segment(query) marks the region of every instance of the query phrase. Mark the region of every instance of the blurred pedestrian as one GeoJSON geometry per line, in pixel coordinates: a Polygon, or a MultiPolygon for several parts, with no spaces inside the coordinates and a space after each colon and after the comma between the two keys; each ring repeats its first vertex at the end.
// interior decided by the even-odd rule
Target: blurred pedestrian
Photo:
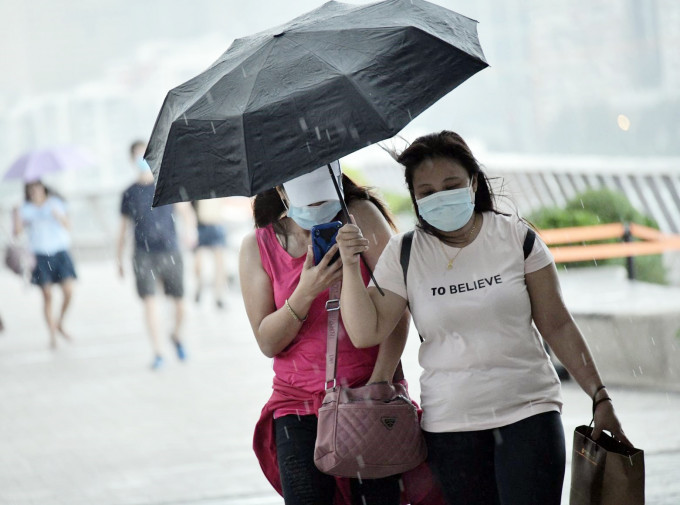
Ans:
{"type": "Polygon", "coordinates": [[[155,370],[162,366],[164,362],[160,335],[161,331],[156,297],[157,285],[162,283],[164,294],[171,298],[174,306],[174,316],[170,337],[178,357],[182,361],[186,359],[186,353],[182,337],[182,330],[184,319],[184,303],[183,262],[172,210],[182,211],[181,205],[152,208],[152,204],[155,186],[152,173],[143,156],[147,144],[141,141],[134,141],[130,148],[131,161],[137,172],[137,180],[123,192],[121,206],[121,222],[118,240],[117,255],[119,274],[124,277],[123,255],[125,247],[128,227],[131,223],[134,230],[133,270],[135,275],[137,293],[143,302],[145,318],[154,354],[151,367],[155,370]]]}
{"type": "Polygon", "coordinates": [[[44,315],[48,328],[50,348],[57,348],[57,333],[67,340],[72,340],[64,328],[64,320],[72,298],[73,288],[73,280],[77,277],[69,250],[71,242],[69,231],[70,225],[64,200],[37,180],[25,183],[25,202],[19,207],[13,208],[14,236],[18,237],[25,229],[28,235],[30,248],[36,257],[36,263],[31,275],[31,282],[42,288],[44,315]],[[53,313],[53,284],[59,284],[63,295],[61,307],[56,318],[53,313]]]}
{"type": "Polygon", "coordinates": [[[194,257],[194,266],[196,281],[195,302],[199,303],[203,294],[204,282],[203,274],[205,256],[212,257],[213,266],[212,284],[215,304],[220,309],[224,307],[224,291],[226,284],[225,255],[227,237],[223,224],[223,217],[224,199],[209,199],[191,202],[195,212],[197,225],[197,244],[194,257]]]}

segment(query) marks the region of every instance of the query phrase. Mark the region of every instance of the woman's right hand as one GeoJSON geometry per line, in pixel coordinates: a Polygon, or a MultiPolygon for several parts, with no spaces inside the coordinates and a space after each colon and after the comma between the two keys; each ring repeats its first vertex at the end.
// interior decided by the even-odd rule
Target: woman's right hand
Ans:
{"type": "Polygon", "coordinates": [[[338,232],[336,240],[340,250],[341,257],[343,264],[348,266],[357,264],[360,260],[360,254],[369,249],[369,241],[363,237],[362,233],[359,227],[354,224],[354,220],[352,216],[352,223],[344,225],[338,232]]]}
{"type": "Polygon", "coordinates": [[[330,261],[338,250],[338,245],[334,244],[328,251],[321,260],[318,265],[314,265],[314,259],[312,245],[308,246],[307,254],[305,260],[298,285],[297,290],[301,290],[304,295],[309,296],[311,300],[315,299],[318,295],[327,289],[333,284],[342,279],[342,261],[339,259],[330,265],[330,261]]]}

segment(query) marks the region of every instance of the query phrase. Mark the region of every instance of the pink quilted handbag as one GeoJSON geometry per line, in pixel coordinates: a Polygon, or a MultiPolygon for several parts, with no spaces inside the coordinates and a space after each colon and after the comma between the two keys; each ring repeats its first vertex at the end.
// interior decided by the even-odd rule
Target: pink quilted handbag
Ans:
{"type": "Polygon", "coordinates": [[[338,476],[347,477],[373,479],[401,473],[413,469],[425,460],[427,453],[415,406],[411,401],[403,384],[374,383],[358,388],[336,387],[327,391],[318,415],[317,437],[314,458],[315,464],[322,472],[338,476]]]}
{"type": "Polygon", "coordinates": [[[383,382],[369,384],[362,387],[352,388],[337,386],[335,378],[337,343],[339,283],[331,287],[327,308],[328,314],[328,329],[326,365],[326,394],[318,413],[317,435],[313,461],[321,471],[335,476],[370,479],[380,478],[405,472],[414,468],[425,460],[427,453],[415,406],[412,402],[403,384],[383,382]],[[330,382],[334,387],[328,388],[330,382]]]}

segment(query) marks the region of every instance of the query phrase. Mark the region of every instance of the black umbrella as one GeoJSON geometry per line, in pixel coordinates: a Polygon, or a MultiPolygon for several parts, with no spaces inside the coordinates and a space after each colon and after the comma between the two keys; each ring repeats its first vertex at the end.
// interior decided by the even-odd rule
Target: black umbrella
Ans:
{"type": "Polygon", "coordinates": [[[251,196],[374,143],[393,136],[430,105],[487,65],[476,34],[476,21],[424,0],[388,0],[366,5],[346,4],[332,1],[280,27],[237,40],[209,69],[169,92],[159,114],[145,156],[157,178],[154,206],[181,201],[236,195],[251,196]]]}

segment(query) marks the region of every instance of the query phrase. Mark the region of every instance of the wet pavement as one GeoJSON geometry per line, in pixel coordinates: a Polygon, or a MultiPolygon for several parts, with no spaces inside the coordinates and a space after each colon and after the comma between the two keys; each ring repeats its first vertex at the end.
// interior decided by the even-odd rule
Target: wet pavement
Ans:
{"type": "MultiPolygon", "coordinates": [[[[48,349],[39,293],[6,270],[0,271],[0,312],[6,328],[0,335],[0,504],[95,505],[263,505],[284,503],[264,478],[251,449],[252,429],[270,392],[271,362],[259,352],[250,330],[237,289],[230,290],[225,310],[218,310],[207,292],[198,305],[187,296],[186,342],[190,360],[183,364],[176,359],[168,339],[165,366],[157,372],[150,371],[151,353],[131,277],[120,281],[110,260],[79,262],[79,279],[68,324],[75,342],[62,342],[56,352],[48,349]]],[[[646,451],[648,505],[680,505],[680,432],[675,424],[680,414],[680,393],[610,385],[610,391],[629,438],[646,451]]],[[[590,400],[572,382],[565,382],[563,419],[569,448],[574,427],[589,422],[590,400]]],[[[417,336],[412,335],[403,358],[413,397],[418,398],[417,336]]],[[[567,467],[563,504],[568,504],[569,472],[567,467]]],[[[187,295],[194,295],[189,277],[187,295]]]]}

